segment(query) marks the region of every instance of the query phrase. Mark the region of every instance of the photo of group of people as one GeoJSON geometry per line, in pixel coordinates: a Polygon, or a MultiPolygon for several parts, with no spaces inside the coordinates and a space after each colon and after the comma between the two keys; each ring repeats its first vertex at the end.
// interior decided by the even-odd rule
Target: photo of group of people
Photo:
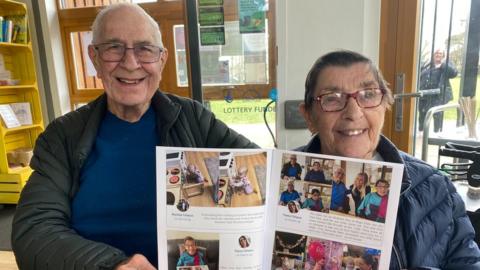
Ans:
{"type": "Polygon", "coordinates": [[[275,234],[275,240],[272,261],[272,270],[294,270],[298,269],[313,270],[377,270],[381,255],[379,250],[363,247],[302,235],[278,231],[275,234]]]}
{"type": "Polygon", "coordinates": [[[220,152],[198,151],[171,151],[166,154],[167,172],[166,182],[167,186],[167,205],[175,205],[178,210],[183,212],[188,210],[191,206],[212,207],[218,206],[225,207],[235,207],[258,206],[265,204],[266,168],[266,156],[264,152],[220,152]]]}
{"type": "Polygon", "coordinates": [[[384,223],[387,211],[389,189],[392,177],[392,168],[382,165],[341,160],[322,159],[305,155],[284,154],[279,195],[279,205],[286,206],[291,213],[297,213],[301,209],[334,214],[354,216],[378,222],[384,223]]]}
{"type": "Polygon", "coordinates": [[[319,212],[328,212],[330,203],[331,193],[331,185],[312,183],[302,181],[288,180],[281,180],[280,189],[283,190],[280,194],[279,204],[288,207],[289,212],[296,213],[301,209],[306,209],[319,212]]]}

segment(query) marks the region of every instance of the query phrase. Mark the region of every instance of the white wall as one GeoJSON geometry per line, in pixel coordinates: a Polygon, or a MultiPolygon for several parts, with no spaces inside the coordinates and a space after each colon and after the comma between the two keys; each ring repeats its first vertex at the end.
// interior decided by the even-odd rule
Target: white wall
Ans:
{"type": "Polygon", "coordinates": [[[56,0],[44,0],[38,2],[41,25],[35,25],[33,19],[32,2],[37,0],[18,0],[21,2],[26,3],[29,10],[29,21],[30,31],[36,64],[37,76],[42,103],[42,108],[45,124],[54,119],[47,119],[47,102],[51,102],[54,117],[60,116],[70,111],[70,103],[68,85],[62,46],[60,30],[58,19],[58,15],[56,7],[56,0]],[[48,66],[48,76],[50,85],[50,89],[46,89],[44,86],[40,61],[40,54],[48,66]],[[37,43],[43,42],[45,47],[45,51],[40,51],[37,43]],[[37,36],[38,28],[42,28],[43,36],[37,36]],[[50,96],[51,100],[46,102],[46,96],[50,96]],[[50,95],[46,95],[45,91],[50,91],[50,95]]]}
{"type": "Polygon", "coordinates": [[[70,102],[67,78],[67,71],[66,71],[62,45],[60,28],[58,18],[58,14],[56,6],[56,0],[47,0],[39,2],[41,26],[43,31],[44,37],[49,37],[44,40],[45,44],[45,50],[47,65],[49,70],[48,75],[50,79],[53,108],[55,117],[60,116],[70,111],[70,102]]]}
{"type": "Polygon", "coordinates": [[[299,1],[277,0],[276,28],[278,52],[277,78],[278,84],[277,121],[277,140],[279,149],[291,149],[306,143],[310,137],[308,130],[285,130],[284,125],[284,102],[288,100],[303,99],[305,78],[308,71],[318,57],[328,52],[339,49],[347,49],[359,52],[369,57],[376,63],[379,54],[380,12],[380,0],[305,0],[299,1]]]}

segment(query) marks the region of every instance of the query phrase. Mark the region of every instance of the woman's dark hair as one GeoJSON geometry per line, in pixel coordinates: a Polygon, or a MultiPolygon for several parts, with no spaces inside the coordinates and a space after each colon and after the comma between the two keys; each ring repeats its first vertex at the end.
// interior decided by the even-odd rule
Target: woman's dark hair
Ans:
{"type": "Polygon", "coordinates": [[[246,238],[247,237],[243,235],[241,236],[240,236],[238,240],[240,245],[241,245],[241,241],[242,239],[246,241],[248,247],[248,244],[249,246],[248,239],[246,238]]]}
{"type": "Polygon", "coordinates": [[[335,51],[324,55],[317,59],[308,73],[305,84],[305,92],[304,101],[306,110],[312,110],[314,94],[319,75],[322,71],[328,67],[336,66],[343,67],[348,67],[357,63],[364,63],[369,65],[370,69],[378,83],[381,89],[385,90],[384,102],[385,100],[388,106],[393,103],[393,97],[391,91],[388,87],[388,83],[384,79],[381,73],[370,59],[356,52],[345,50],[338,51],[335,51]]]}
{"type": "Polygon", "coordinates": [[[383,179],[380,179],[376,181],[375,186],[375,187],[378,186],[379,183],[383,183],[388,187],[389,186],[389,182],[383,179]]]}

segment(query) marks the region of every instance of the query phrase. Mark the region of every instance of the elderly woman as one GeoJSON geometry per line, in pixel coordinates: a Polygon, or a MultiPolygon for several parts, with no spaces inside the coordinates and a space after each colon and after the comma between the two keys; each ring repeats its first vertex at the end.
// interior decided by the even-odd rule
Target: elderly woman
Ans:
{"type": "Polygon", "coordinates": [[[320,57],[314,64],[307,76],[305,87],[305,99],[300,108],[308,124],[310,130],[316,134],[309,143],[301,148],[304,152],[316,153],[400,163],[405,164],[391,260],[389,269],[399,269],[419,267],[432,267],[446,269],[480,269],[480,252],[474,240],[474,231],[466,215],[464,203],[448,178],[427,164],[399,150],[386,138],[380,134],[384,122],[385,112],[393,101],[391,92],[379,71],[369,59],[357,53],[348,51],[336,51],[320,57]]]}

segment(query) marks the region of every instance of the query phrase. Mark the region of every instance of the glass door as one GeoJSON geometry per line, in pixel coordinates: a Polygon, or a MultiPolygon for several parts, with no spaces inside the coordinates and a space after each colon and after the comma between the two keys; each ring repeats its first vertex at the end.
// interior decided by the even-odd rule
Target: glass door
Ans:
{"type": "MultiPolygon", "coordinates": [[[[196,10],[198,21],[199,71],[193,64],[192,58],[197,57],[190,46],[191,56],[185,55],[185,43],[176,37],[182,37],[186,35],[184,25],[174,25],[175,41],[175,50],[178,75],[177,79],[179,86],[191,85],[194,98],[196,89],[194,78],[190,83],[187,71],[195,75],[201,74],[201,95],[203,103],[221,120],[231,128],[242,134],[262,147],[274,147],[273,137],[275,132],[275,88],[276,82],[274,8],[274,0],[196,0],[196,10]],[[190,64],[187,63],[190,56],[190,64]]],[[[186,5],[192,5],[191,1],[186,1],[186,5]]]]}
{"type": "Polygon", "coordinates": [[[422,1],[417,76],[417,90],[418,96],[415,109],[414,136],[414,155],[435,166],[442,162],[438,157],[438,148],[447,142],[452,141],[463,144],[478,144],[480,132],[478,117],[480,104],[475,107],[475,98],[478,104],[480,93],[478,81],[480,21],[480,1],[470,0],[424,0],[422,1]]]}

